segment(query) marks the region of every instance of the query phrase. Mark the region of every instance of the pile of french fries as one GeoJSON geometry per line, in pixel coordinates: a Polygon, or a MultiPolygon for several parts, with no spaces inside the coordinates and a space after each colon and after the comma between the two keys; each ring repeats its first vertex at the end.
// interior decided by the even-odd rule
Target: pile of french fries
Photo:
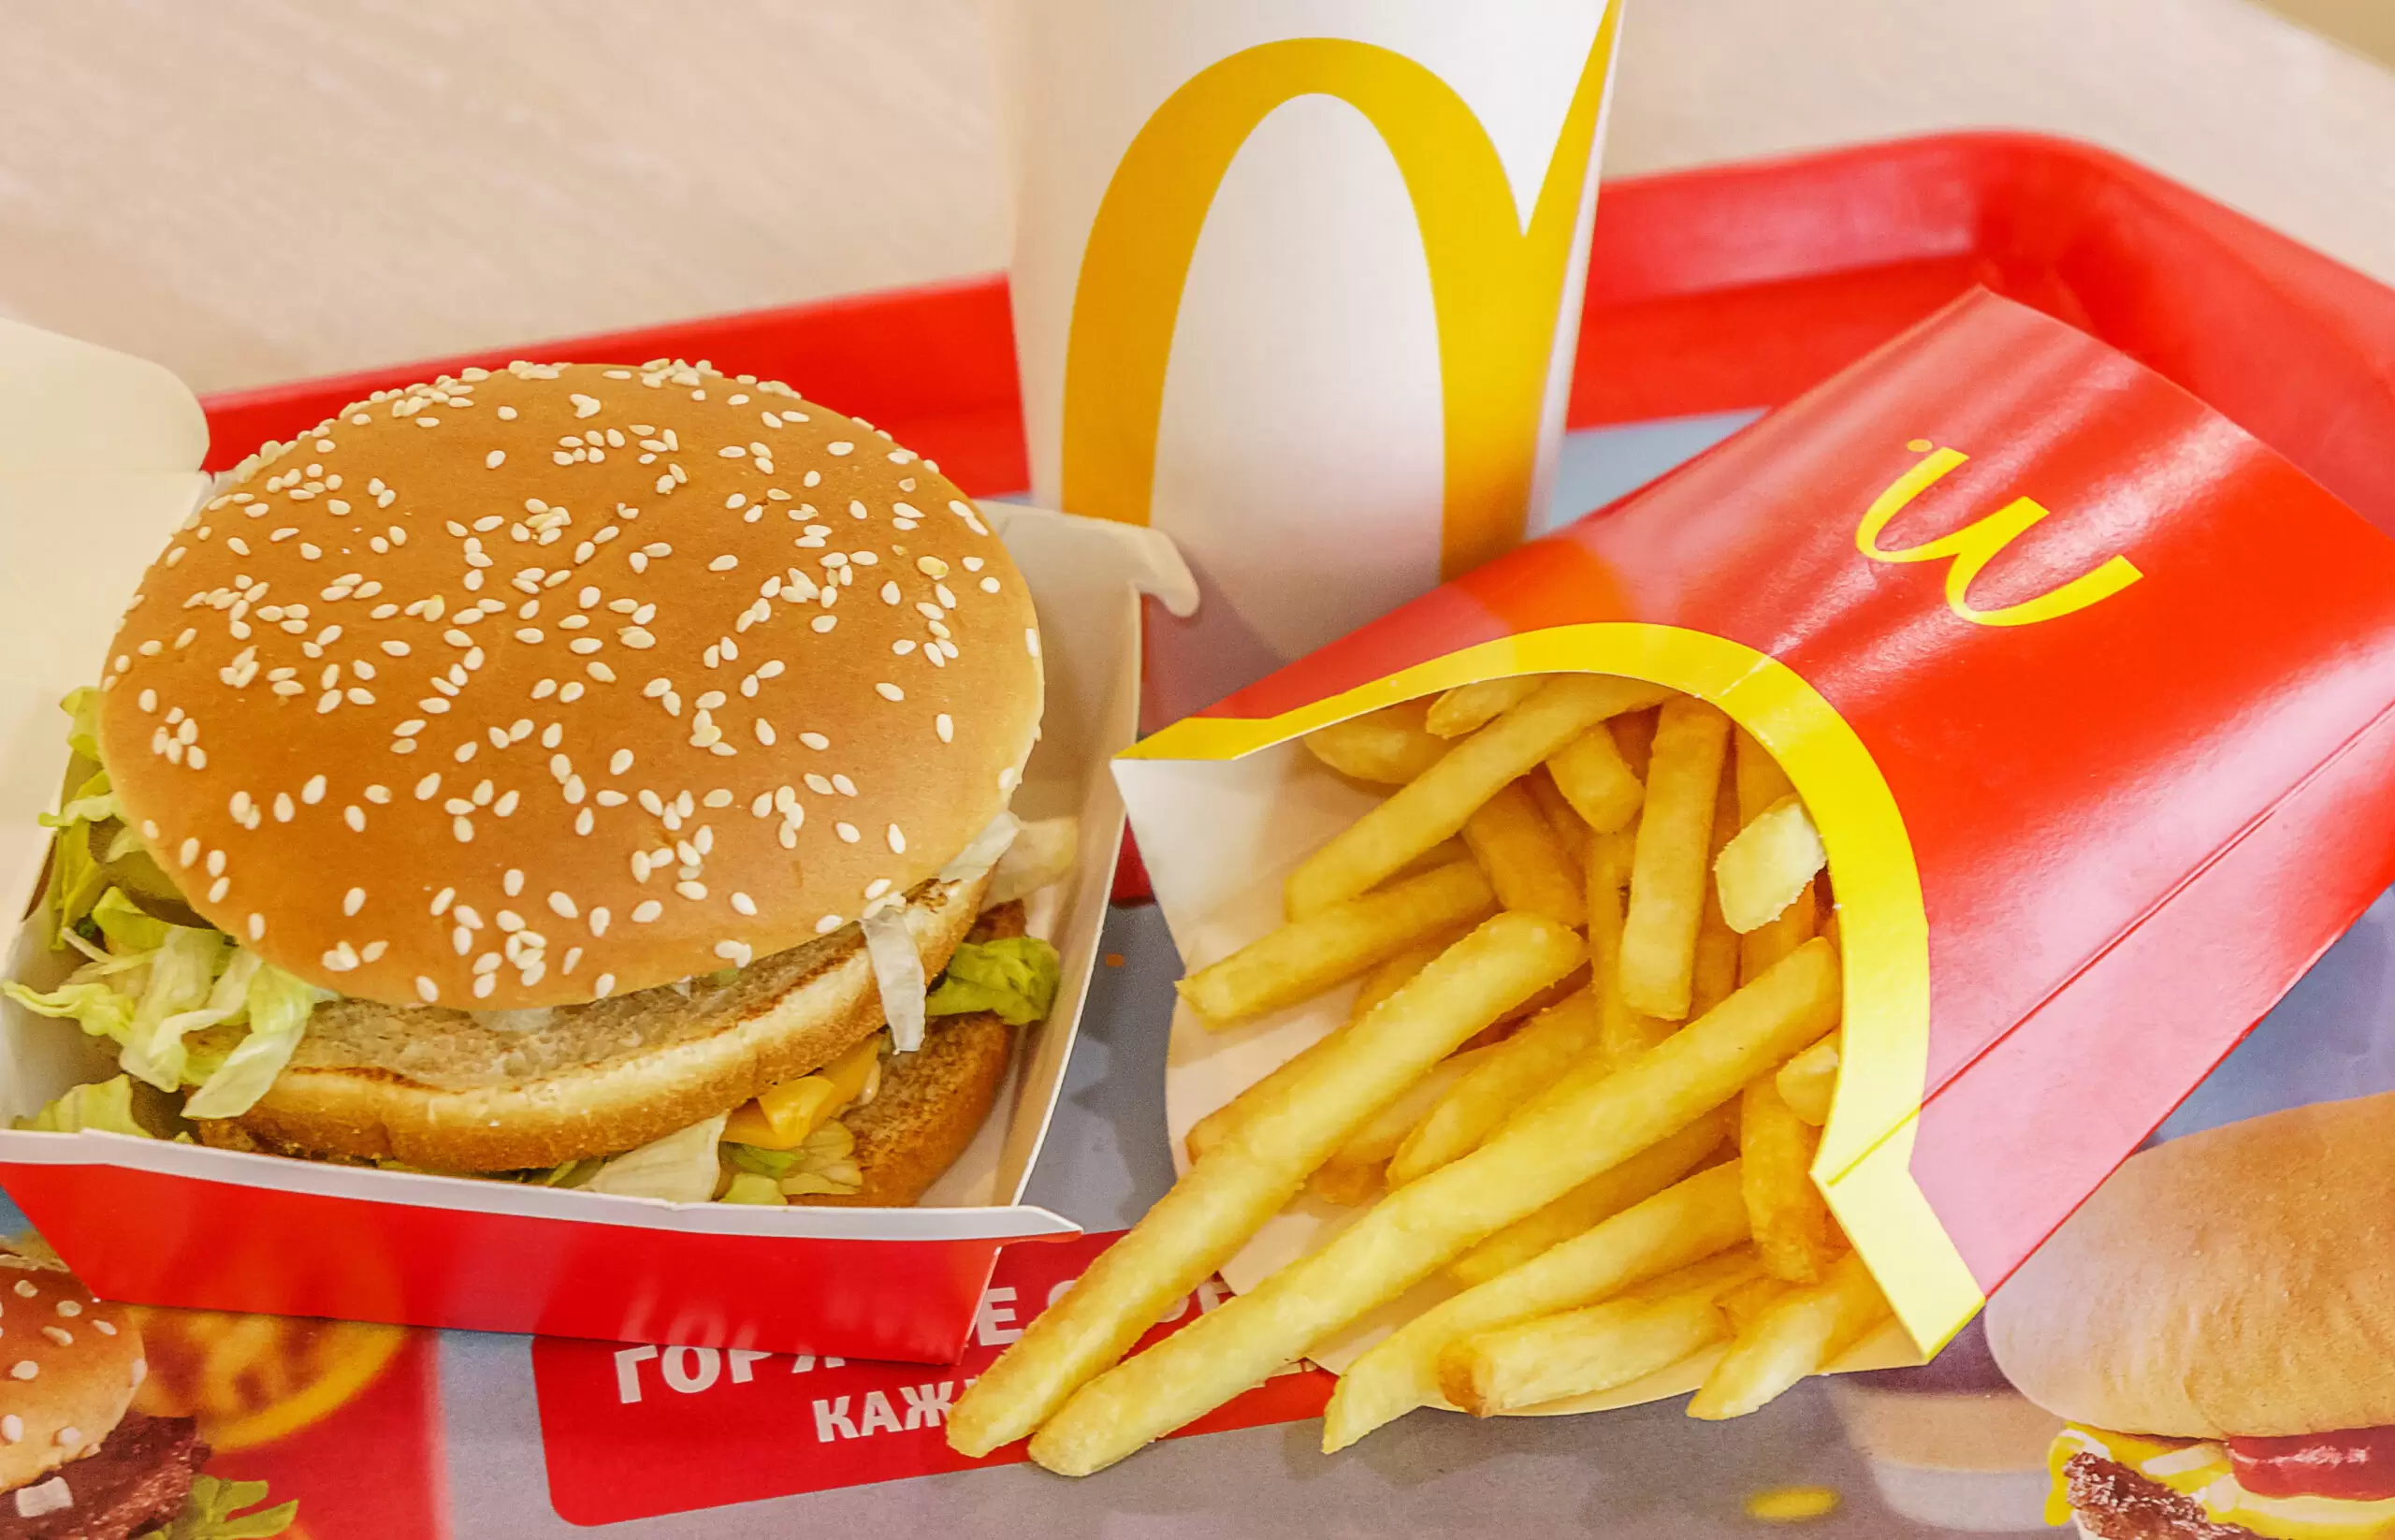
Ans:
{"type": "Polygon", "coordinates": [[[1841,966],[1823,845],[1792,783],[1761,746],[1709,704],[1626,677],[1561,673],[1478,682],[1320,730],[1305,741],[1332,772],[1395,790],[1288,874],[1284,924],[1182,981],[1183,999],[1212,1028],[1227,1028],[1355,981],[1356,1002],[1343,1024],[1192,1127],[1184,1177],[971,1386],[948,1422],[951,1445],[976,1456],[1028,1435],[1032,1459],[1062,1475],[1092,1474],[1224,1402],[1442,1269],[1459,1288],[1352,1362],[1326,1411],[1326,1452],[1425,1404],[1495,1416],[1607,1391],[1706,1353],[1717,1357],[1688,1413],[1717,1419],[1751,1413],[1874,1331],[1889,1309],[1808,1176],[1837,1080],[1841,966]],[[1310,1185],[1322,1198],[1368,1209],[1329,1242],[1135,1358],[1136,1339],[1310,1185]]]}

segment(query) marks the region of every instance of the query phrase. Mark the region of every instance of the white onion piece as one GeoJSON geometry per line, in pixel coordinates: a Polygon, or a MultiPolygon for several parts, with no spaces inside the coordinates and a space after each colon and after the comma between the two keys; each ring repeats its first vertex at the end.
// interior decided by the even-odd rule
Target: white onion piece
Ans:
{"type": "Polygon", "coordinates": [[[1002,811],[937,873],[937,879],[943,881],[970,880],[980,877],[997,864],[1012,843],[1023,826],[1011,812],[1002,811]]]}
{"type": "Polygon", "coordinates": [[[995,864],[981,904],[986,908],[1021,898],[1060,880],[1070,872],[1077,855],[1079,820],[1068,815],[1022,824],[1019,834],[995,864]]]}
{"type": "Polygon", "coordinates": [[[895,1051],[908,1053],[921,1048],[925,1027],[926,978],[921,956],[906,922],[904,906],[895,904],[868,911],[859,922],[895,1051]]]}
{"type": "Polygon", "coordinates": [[[719,1176],[718,1148],[729,1113],[724,1113],[610,1159],[583,1185],[585,1190],[626,1196],[655,1198],[675,1202],[699,1203],[710,1201],[719,1176]]]}

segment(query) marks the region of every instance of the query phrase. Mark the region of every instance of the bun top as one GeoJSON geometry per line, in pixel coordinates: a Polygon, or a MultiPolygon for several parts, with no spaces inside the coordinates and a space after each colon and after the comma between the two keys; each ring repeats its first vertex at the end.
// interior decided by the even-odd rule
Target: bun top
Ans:
{"type": "Polygon", "coordinates": [[[123,814],[200,914],[271,963],[345,995],[496,1010],[575,1003],[741,964],[836,929],[938,872],[1006,806],[1037,732],[1042,691],[1037,620],[1025,582],[973,505],[932,466],[864,423],[803,401],[785,386],[658,360],[635,366],[515,364],[381,394],[245,462],[151,566],[114,644],[103,678],[99,735],[123,814]]]}
{"type": "Polygon", "coordinates": [[[2294,1435],[2395,1424],[2395,1093],[2293,1109],[2180,1139],[2132,1157],[1996,1292],[1986,1314],[1989,1343],[2006,1373],[2027,1397],[2063,1417],[2115,1431],[2194,1438],[2294,1435]]]}
{"type": "Polygon", "coordinates": [[[122,1419],[146,1371],[140,1334],[121,1307],[98,1300],[71,1274],[0,1249],[0,1493],[32,1484],[54,1468],[96,1450],[122,1419]]]}

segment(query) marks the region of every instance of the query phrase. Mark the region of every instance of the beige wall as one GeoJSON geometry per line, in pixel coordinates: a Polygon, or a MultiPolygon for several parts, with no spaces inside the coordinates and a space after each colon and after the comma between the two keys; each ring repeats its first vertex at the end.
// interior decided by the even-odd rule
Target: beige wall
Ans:
{"type": "Polygon", "coordinates": [[[2264,0],[2272,8],[2383,63],[2395,65],[2395,0],[2264,0]]]}

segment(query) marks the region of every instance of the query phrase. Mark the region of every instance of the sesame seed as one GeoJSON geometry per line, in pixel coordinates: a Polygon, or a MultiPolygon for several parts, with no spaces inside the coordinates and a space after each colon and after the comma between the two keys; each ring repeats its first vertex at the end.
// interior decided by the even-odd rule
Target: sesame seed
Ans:
{"type": "Polygon", "coordinates": [[[573,393],[569,398],[574,408],[576,418],[586,418],[598,413],[602,408],[602,403],[596,399],[581,393],[573,393]]]}
{"type": "Polygon", "coordinates": [[[864,897],[869,901],[878,898],[892,888],[891,879],[875,879],[864,890],[864,897]]]}
{"type": "Polygon", "coordinates": [[[631,919],[637,923],[646,923],[653,922],[662,914],[662,905],[655,900],[646,900],[638,905],[631,912],[631,919]]]}
{"type": "MultiPolygon", "coordinates": [[[[899,702],[905,699],[904,690],[894,684],[887,682],[878,682],[875,687],[877,692],[885,699],[893,702],[899,702]]],[[[1036,645],[1034,650],[1036,656],[1036,645]]]]}
{"type": "Polygon", "coordinates": [[[343,899],[342,909],[344,915],[355,916],[362,908],[367,896],[364,888],[354,887],[348,891],[343,899]]]}
{"type": "Polygon", "coordinates": [[[887,832],[887,839],[890,849],[895,853],[904,853],[906,850],[906,842],[900,827],[893,823],[889,826],[887,832]]]}
{"type": "Polygon", "coordinates": [[[506,458],[504,450],[493,449],[486,458],[486,468],[495,469],[503,463],[506,458]]]}
{"type": "Polygon", "coordinates": [[[830,741],[826,735],[816,732],[805,732],[799,734],[800,741],[809,748],[820,751],[830,748],[830,741]]]}
{"type": "Polygon", "coordinates": [[[414,988],[421,1001],[427,1004],[436,1003],[439,998],[439,991],[437,983],[431,979],[426,976],[418,975],[414,980],[414,988]]]}
{"type": "Polygon", "coordinates": [[[1025,628],[1025,642],[1028,654],[1035,659],[1040,657],[1040,647],[1039,637],[1036,628],[1025,628]]]}
{"type": "Polygon", "coordinates": [[[835,914],[827,914],[819,920],[815,927],[816,934],[820,935],[828,934],[840,928],[844,922],[841,916],[835,914]]]}
{"type": "Polygon", "coordinates": [[[953,734],[953,724],[951,717],[946,713],[936,715],[935,721],[936,733],[943,743],[952,742],[953,734]]]}
{"type": "Polygon", "coordinates": [[[854,844],[861,840],[861,833],[854,825],[843,821],[835,822],[835,829],[837,835],[843,842],[854,844]]]}

